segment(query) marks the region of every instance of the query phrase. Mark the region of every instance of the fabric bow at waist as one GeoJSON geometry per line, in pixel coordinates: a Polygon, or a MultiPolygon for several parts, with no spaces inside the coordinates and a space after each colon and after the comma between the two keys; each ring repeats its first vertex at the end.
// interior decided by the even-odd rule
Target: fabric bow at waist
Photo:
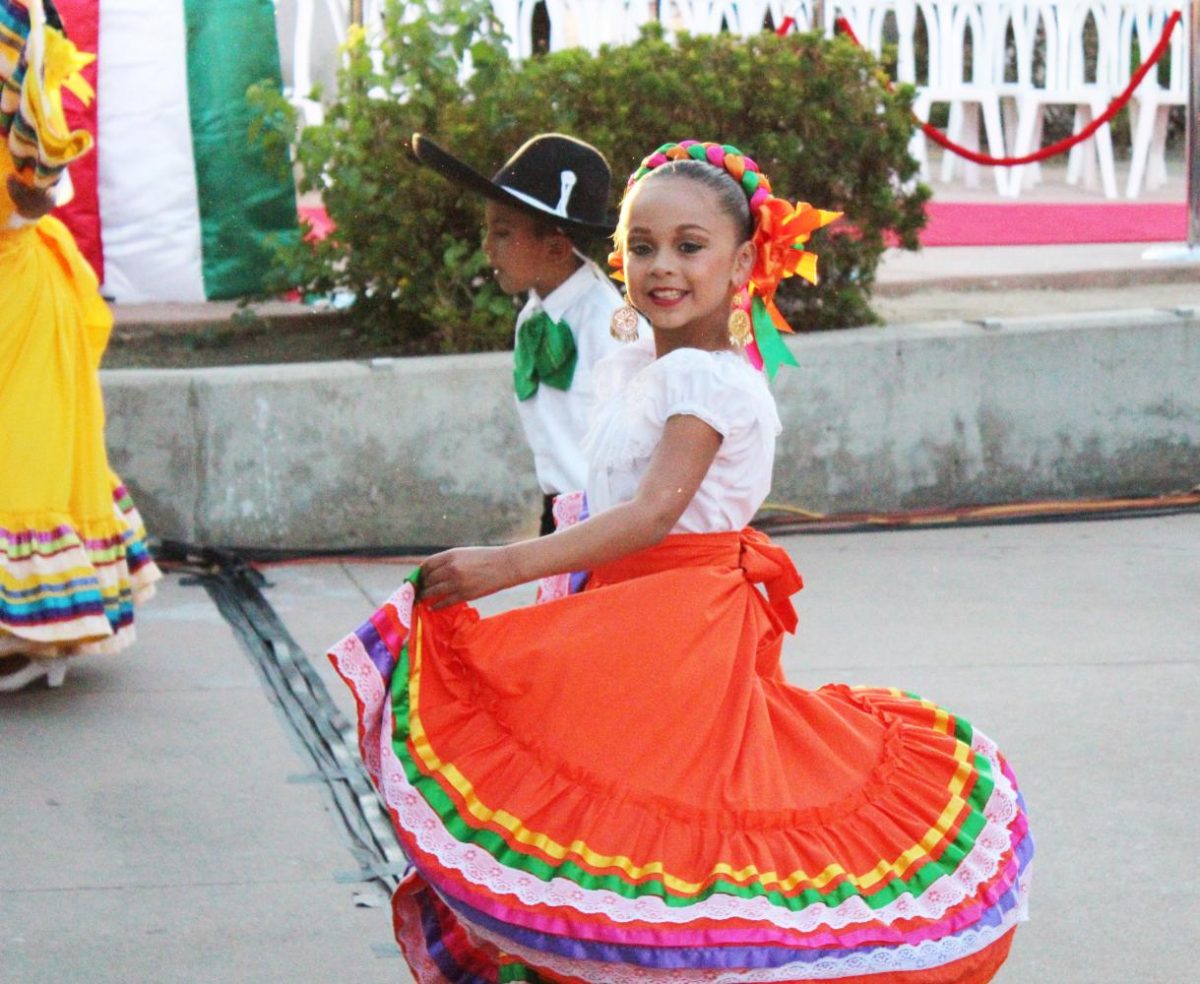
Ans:
{"type": "Polygon", "coordinates": [[[577,349],[573,334],[565,321],[555,321],[544,311],[539,311],[528,318],[518,329],[514,355],[514,388],[519,401],[529,400],[537,391],[540,383],[565,391],[570,388],[577,361],[577,349]]]}
{"type": "Polygon", "coordinates": [[[716,567],[728,570],[739,569],[749,582],[763,585],[770,607],[788,632],[794,632],[799,622],[790,597],[803,588],[803,581],[786,551],[757,530],[748,527],[743,530],[719,533],[696,533],[672,534],[655,546],[626,556],[592,571],[588,583],[589,590],[638,577],[684,567],[716,567]]]}

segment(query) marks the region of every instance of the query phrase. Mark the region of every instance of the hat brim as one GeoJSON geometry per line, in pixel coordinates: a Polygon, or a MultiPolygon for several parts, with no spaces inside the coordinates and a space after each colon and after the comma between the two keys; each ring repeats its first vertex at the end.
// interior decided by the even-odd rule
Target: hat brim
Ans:
{"type": "Polygon", "coordinates": [[[567,230],[592,233],[599,235],[611,235],[616,227],[616,219],[610,216],[602,225],[562,216],[547,208],[540,207],[511,193],[455,157],[422,134],[414,133],[411,140],[413,153],[419,162],[440,174],[451,182],[489,199],[513,208],[567,230]]]}

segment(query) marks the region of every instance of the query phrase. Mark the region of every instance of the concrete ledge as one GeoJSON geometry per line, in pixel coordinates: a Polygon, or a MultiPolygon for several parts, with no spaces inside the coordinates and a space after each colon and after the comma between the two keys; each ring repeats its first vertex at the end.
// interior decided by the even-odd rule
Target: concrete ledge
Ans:
{"type": "MultiPolygon", "coordinates": [[[[1200,309],[1188,308],[989,322],[985,324],[941,323],[808,335],[789,340],[802,369],[782,372],[774,387],[783,421],[772,500],[824,512],[1010,502],[1040,497],[1147,494],[1191,487],[1200,476],[1200,309]]],[[[311,548],[494,542],[532,533],[539,504],[531,461],[511,403],[509,353],[482,355],[181,370],[103,371],[111,462],[132,490],[154,536],[236,546],[311,548]]]]}

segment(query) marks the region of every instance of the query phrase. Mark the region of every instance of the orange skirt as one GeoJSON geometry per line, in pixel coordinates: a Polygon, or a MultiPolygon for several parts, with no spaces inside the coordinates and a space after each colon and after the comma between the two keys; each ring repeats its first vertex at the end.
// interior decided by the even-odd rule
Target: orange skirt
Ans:
{"type": "Polygon", "coordinates": [[[415,870],[393,899],[397,937],[419,981],[853,981],[963,984],[990,980],[1007,953],[1013,928],[1025,914],[1032,844],[1014,777],[992,742],[940,707],[898,691],[831,685],[812,692],[788,685],[780,669],[781,636],[796,626],[789,597],[801,583],[786,553],[752,530],[739,533],[682,535],[595,571],[582,593],[484,620],[467,604],[436,612],[414,601],[414,578],[329,654],[358,699],[361,750],[415,870]]]}

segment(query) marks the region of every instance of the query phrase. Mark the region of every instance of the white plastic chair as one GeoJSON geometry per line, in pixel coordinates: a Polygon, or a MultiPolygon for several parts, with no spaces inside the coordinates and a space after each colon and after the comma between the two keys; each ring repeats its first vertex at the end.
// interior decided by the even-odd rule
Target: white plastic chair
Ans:
{"type": "Polygon", "coordinates": [[[738,5],[741,10],[740,20],[743,26],[743,33],[752,34],[763,28],[769,14],[771,24],[777,31],[787,17],[791,17],[794,23],[793,30],[804,32],[812,30],[815,25],[815,12],[816,0],[738,0],[738,5]]]}
{"type": "MultiPolygon", "coordinates": [[[[845,19],[862,47],[877,57],[881,57],[885,45],[894,32],[897,46],[896,81],[917,86],[919,95],[921,85],[916,64],[915,45],[916,0],[824,0],[821,9],[821,26],[826,36],[831,37],[836,33],[838,20],[845,19]]],[[[918,163],[920,177],[928,181],[930,174],[927,144],[923,133],[917,129],[908,149],[918,163]]]]}
{"type": "MultiPolygon", "coordinates": [[[[1116,92],[1117,7],[1102,0],[1031,0],[1025,3],[1013,1],[1013,24],[1023,25],[1017,49],[1018,62],[1026,60],[1029,66],[1021,71],[1032,83],[1023,85],[1015,95],[1016,132],[1010,154],[1019,157],[1033,153],[1040,145],[1046,107],[1054,105],[1074,106],[1073,132],[1077,133],[1105,111],[1116,92]],[[1091,23],[1094,27],[1097,45],[1096,69],[1089,74],[1083,39],[1091,23]],[[1044,82],[1039,84],[1032,66],[1040,49],[1044,58],[1044,82]]],[[[1082,177],[1086,186],[1094,186],[1097,166],[1105,198],[1117,198],[1117,192],[1111,135],[1108,126],[1102,126],[1091,139],[1073,150],[1068,165],[1068,183],[1076,183],[1082,177]]],[[[1027,175],[1027,166],[1013,168],[1007,193],[1016,198],[1027,175]]]]}
{"type": "Polygon", "coordinates": [[[604,38],[607,43],[616,44],[627,44],[636,41],[643,26],[654,21],[653,8],[646,0],[612,0],[608,2],[601,0],[596,6],[603,9],[605,18],[604,38]]]}
{"type": "Polygon", "coordinates": [[[707,23],[708,0],[663,0],[659,5],[658,18],[664,29],[667,37],[672,40],[678,32],[701,33],[707,23]]]}
{"type": "MultiPolygon", "coordinates": [[[[320,102],[311,98],[315,80],[319,77],[328,84],[334,80],[340,50],[346,39],[350,17],[349,0],[274,0],[283,74],[285,96],[300,112],[306,125],[320,124],[324,118],[324,108],[320,102]]],[[[364,26],[369,40],[381,31],[384,0],[364,0],[363,9],[364,26]]]]}
{"type": "Polygon", "coordinates": [[[314,78],[318,75],[328,76],[330,72],[328,67],[336,57],[336,52],[345,40],[349,17],[348,0],[275,0],[277,24],[286,31],[281,38],[281,52],[284,71],[284,95],[300,112],[306,124],[319,124],[325,118],[321,102],[311,98],[314,86],[314,78]],[[288,24],[292,29],[286,32],[288,24]]]}
{"type": "Polygon", "coordinates": [[[810,30],[814,23],[815,0],[709,0],[704,18],[704,29],[712,34],[718,32],[723,24],[732,32],[745,37],[752,36],[762,31],[769,15],[771,24],[777,29],[789,15],[794,20],[794,29],[801,31],[810,30]]]}
{"type": "MultiPolygon", "coordinates": [[[[927,81],[919,85],[914,110],[919,118],[926,120],[933,105],[944,102],[950,106],[946,135],[948,139],[976,152],[981,150],[979,134],[982,121],[987,155],[997,157],[1004,156],[1005,146],[998,81],[1002,76],[1002,66],[997,64],[997,54],[1003,47],[993,39],[1001,26],[998,4],[986,0],[917,0],[917,17],[924,24],[928,41],[927,81]]],[[[957,167],[962,163],[967,186],[978,186],[979,165],[946,150],[943,156],[940,177],[944,183],[951,180],[957,167]]],[[[1005,167],[994,167],[993,174],[998,193],[1005,194],[1009,180],[1005,167]]]]}
{"type": "MultiPolygon", "coordinates": [[[[1188,58],[1187,45],[1190,4],[1183,4],[1184,18],[1174,30],[1164,59],[1168,59],[1166,84],[1160,81],[1161,62],[1146,75],[1131,101],[1131,160],[1125,192],[1127,198],[1138,198],[1143,186],[1149,189],[1161,187],[1166,181],[1165,149],[1169,111],[1172,106],[1186,106],[1188,101],[1188,58]]],[[[1179,7],[1179,0],[1127,0],[1120,4],[1117,57],[1117,88],[1123,90],[1128,84],[1136,67],[1147,59],[1159,40],[1170,14],[1179,7]],[[1138,49],[1134,64],[1134,41],[1138,49]]]]}

